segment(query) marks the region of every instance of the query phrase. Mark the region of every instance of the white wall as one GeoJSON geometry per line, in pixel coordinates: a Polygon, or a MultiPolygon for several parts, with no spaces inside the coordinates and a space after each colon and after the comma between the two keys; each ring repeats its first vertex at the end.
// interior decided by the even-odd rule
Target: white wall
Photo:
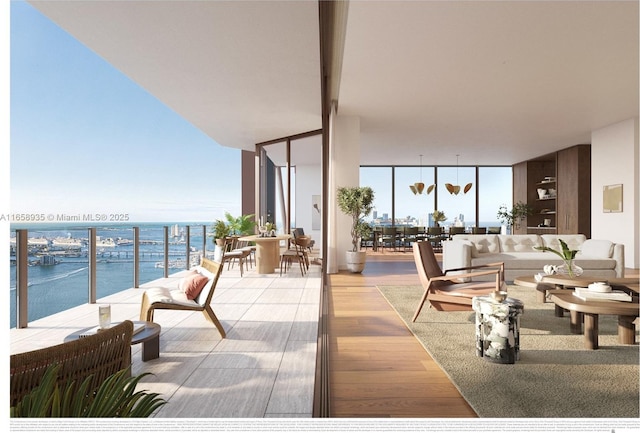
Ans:
{"type": "Polygon", "coordinates": [[[296,164],[295,181],[295,221],[296,227],[300,227],[304,229],[305,234],[311,237],[315,242],[314,249],[322,251],[322,241],[321,230],[312,230],[312,195],[322,195],[322,181],[321,168],[320,164],[308,165],[304,165],[296,164]]]}
{"type": "Polygon", "coordinates": [[[330,155],[330,167],[328,193],[328,208],[327,267],[327,273],[336,273],[342,269],[346,269],[346,251],[351,249],[350,225],[352,220],[338,209],[336,203],[336,188],[344,186],[359,186],[360,148],[360,118],[353,116],[337,116],[333,110],[330,119],[330,137],[329,141],[330,155]]]}
{"type": "Polygon", "coordinates": [[[591,224],[592,239],[606,239],[625,245],[625,267],[640,269],[640,212],[639,208],[640,198],[640,158],[638,126],[638,118],[626,120],[600,129],[592,131],[591,155],[592,161],[591,174],[592,205],[591,224]],[[603,186],[614,184],[623,184],[623,211],[619,213],[603,213],[603,186]]]}

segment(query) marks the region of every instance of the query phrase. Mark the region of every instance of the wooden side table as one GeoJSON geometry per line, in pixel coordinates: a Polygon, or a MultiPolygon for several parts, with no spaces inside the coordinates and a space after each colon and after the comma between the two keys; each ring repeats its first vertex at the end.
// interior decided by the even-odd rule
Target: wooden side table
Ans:
{"type": "MultiPolygon", "coordinates": [[[[143,324],[146,326],[142,330],[136,333],[132,337],[132,345],[142,343],[142,361],[146,361],[159,358],[159,338],[161,330],[161,326],[155,322],[133,321],[134,325],[139,324],[143,324]]],[[[83,334],[94,328],[93,326],[91,327],[83,328],[68,335],[63,341],[66,342],[78,339],[83,334]]]]}

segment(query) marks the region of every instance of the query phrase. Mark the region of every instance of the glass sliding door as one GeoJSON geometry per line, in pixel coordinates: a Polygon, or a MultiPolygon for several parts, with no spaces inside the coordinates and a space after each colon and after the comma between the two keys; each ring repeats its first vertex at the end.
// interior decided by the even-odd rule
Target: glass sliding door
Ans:
{"type": "Polygon", "coordinates": [[[294,228],[300,228],[313,239],[315,248],[321,248],[322,200],[322,135],[317,132],[289,138],[283,140],[257,146],[257,151],[260,157],[258,221],[274,223],[278,234],[290,234],[294,228]]]}

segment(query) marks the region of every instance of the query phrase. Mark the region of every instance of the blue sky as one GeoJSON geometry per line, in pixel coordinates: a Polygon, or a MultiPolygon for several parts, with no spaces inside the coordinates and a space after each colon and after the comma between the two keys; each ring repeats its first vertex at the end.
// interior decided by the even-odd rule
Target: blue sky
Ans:
{"type": "Polygon", "coordinates": [[[14,1],[11,6],[10,61],[11,82],[10,131],[10,173],[11,213],[43,213],[48,220],[54,215],[99,214],[127,214],[133,222],[158,221],[212,222],[228,211],[237,215],[240,211],[240,150],[223,147],[175,113],[60,28],[27,3],[14,1]]]}

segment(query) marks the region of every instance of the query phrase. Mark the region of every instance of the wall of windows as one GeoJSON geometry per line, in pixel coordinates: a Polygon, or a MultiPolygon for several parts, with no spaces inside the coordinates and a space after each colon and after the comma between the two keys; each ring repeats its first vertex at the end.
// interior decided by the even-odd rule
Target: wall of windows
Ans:
{"type": "Polygon", "coordinates": [[[449,226],[460,220],[468,228],[476,226],[481,227],[500,226],[496,216],[499,206],[505,204],[510,208],[512,204],[512,167],[431,167],[409,166],[362,166],[360,170],[360,185],[372,187],[375,193],[375,208],[370,218],[373,223],[381,225],[408,225],[427,226],[432,225],[429,215],[436,209],[445,213],[447,219],[442,225],[449,226]],[[408,186],[421,181],[426,185],[422,194],[414,194],[408,186]],[[446,183],[460,186],[461,190],[457,195],[449,193],[445,186],[446,183]],[[437,185],[433,192],[427,194],[427,187],[435,183],[437,177],[437,185]],[[466,195],[462,189],[469,183],[473,185],[466,195]]]}

